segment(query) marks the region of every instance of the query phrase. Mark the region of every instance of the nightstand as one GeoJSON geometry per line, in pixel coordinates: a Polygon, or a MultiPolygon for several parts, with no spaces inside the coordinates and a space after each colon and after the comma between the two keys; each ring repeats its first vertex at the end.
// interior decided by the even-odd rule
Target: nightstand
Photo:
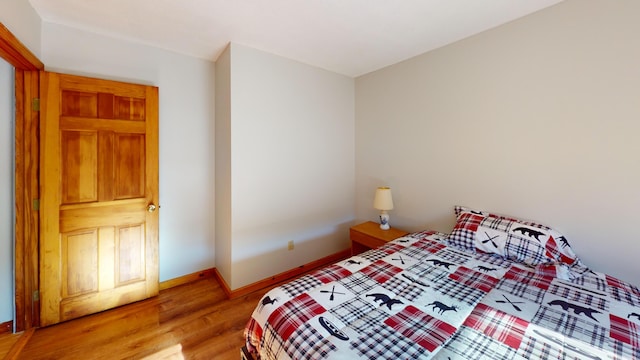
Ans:
{"type": "Polygon", "coordinates": [[[369,221],[352,227],[350,229],[350,237],[352,244],[351,251],[353,256],[368,250],[379,247],[390,241],[406,235],[409,233],[400,229],[391,228],[388,230],[384,230],[380,229],[380,225],[378,223],[369,221]]]}

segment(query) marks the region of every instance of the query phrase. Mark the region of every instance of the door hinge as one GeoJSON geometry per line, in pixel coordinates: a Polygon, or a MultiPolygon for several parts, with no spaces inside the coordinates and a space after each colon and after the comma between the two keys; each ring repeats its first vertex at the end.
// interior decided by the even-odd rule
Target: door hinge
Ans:
{"type": "Polygon", "coordinates": [[[36,112],[39,112],[40,110],[40,99],[38,98],[33,98],[32,101],[32,110],[36,112]]]}
{"type": "Polygon", "coordinates": [[[40,204],[39,199],[33,199],[33,210],[35,211],[39,211],[40,204]]]}
{"type": "Polygon", "coordinates": [[[36,302],[34,301],[39,301],[39,290],[35,290],[33,293],[32,298],[33,301],[36,302]]]}

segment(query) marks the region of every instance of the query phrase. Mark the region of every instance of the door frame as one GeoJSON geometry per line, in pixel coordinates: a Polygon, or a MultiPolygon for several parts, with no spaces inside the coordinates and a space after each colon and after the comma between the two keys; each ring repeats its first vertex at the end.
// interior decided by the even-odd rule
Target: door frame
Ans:
{"type": "Polygon", "coordinates": [[[14,330],[18,332],[39,326],[39,282],[38,278],[39,236],[39,217],[38,213],[39,185],[39,146],[39,71],[44,70],[44,64],[0,22],[0,56],[15,68],[15,236],[14,250],[15,254],[15,311],[14,330]]]}

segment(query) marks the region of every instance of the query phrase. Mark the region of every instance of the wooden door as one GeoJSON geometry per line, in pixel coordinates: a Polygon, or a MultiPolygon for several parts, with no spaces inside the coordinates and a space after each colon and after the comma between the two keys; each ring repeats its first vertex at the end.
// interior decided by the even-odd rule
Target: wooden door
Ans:
{"type": "Polygon", "coordinates": [[[45,326],[154,296],[158,294],[158,211],[154,210],[158,202],[158,89],[154,87],[44,72],[41,76],[41,198],[40,285],[41,326],[45,326]]]}

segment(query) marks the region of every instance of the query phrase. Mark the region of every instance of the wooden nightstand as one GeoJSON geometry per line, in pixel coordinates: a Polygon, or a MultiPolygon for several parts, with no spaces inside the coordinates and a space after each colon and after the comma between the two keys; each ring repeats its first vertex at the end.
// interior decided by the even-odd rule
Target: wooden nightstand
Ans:
{"type": "Polygon", "coordinates": [[[390,241],[406,235],[409,233],[400,229],[391,228],[388,230],[381,230],[378,223],[369,221],[352,227],[350,229],[350,237],[352,244],[351,251],[353,256],[368,250],[381,246],[390,241]]]}

